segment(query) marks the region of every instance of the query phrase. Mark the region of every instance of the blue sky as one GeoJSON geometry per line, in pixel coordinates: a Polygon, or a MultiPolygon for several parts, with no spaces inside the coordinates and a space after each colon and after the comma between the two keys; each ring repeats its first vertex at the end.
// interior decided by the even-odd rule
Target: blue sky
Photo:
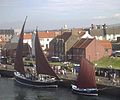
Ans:
{"type": "Polygon", "coordinates": [[[0,28],[21,28],[22,25],[24,20],[25,16],[28,16],[27,24],[26,25],[26,29],[33,29],[37,26],[38,26],[40,30],[45,29],[59,29],[65,25],[66,25],[70,28],[77,27],[81,27],[90,26],[90,24],[105,24],[103,23],[110,24],[115,24],[120,22],[120,0],[0,0],[0,28]]]}

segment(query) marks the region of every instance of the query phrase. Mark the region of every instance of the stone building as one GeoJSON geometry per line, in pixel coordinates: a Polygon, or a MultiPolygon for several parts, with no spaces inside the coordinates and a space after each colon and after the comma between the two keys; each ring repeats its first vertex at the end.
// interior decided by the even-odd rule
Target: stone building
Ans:
{"type": "Polygon", "coordinates": [[[82,29],[80,28],[74,28],[71,30],[69,29],[61,30],[61,35],[59,35],[53,39],[50,43],[49,53],[49,57],[55,56],[58,57],[63,61],[67,61],[68,59],[68,53],[67,53],[70,49],[79,39],[82,33],[82,29]]]}

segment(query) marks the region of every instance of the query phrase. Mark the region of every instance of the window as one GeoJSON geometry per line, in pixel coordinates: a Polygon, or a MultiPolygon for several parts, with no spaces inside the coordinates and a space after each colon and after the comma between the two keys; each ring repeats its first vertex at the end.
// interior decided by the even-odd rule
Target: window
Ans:
{"type": "Polygon", "coordinates": [[[105,48],[105,53],[108,53],[108,48],[105,48]]]}
{"type": "Polygon", "coordinates": [[[46,49],[48,49],[48,44],[46,44],[46,49]]]}
{"type": "Polygon", "coordinates": [[[44,39],[40,39],[40,41],[44,41],[44,39]]]}
{"type": "Polygon", "coordinates": [[[79,47],[77,50],[76,48],[76,52],[79,53],[79,47]]]}
{"type": "Polygon", "coordinates": [[[44,45],[41,45],[41,47],[44,47],[44,45]]]}

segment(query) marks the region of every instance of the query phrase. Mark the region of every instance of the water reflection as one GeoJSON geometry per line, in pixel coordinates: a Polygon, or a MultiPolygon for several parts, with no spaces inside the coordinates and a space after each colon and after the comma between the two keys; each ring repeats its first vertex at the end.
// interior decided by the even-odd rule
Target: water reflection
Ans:
{"type": "Polygon", "coordinates": [[[79,96],[78,95],[77,100],[100,100],[98,96],[81,96],[83,95],[79,96]]]}
{"type": "Polygon", "coordinates": [[[37,100],[56,100],[54,99],[49,97],[45,97],[40,95],[36,95],[38,96],[34,99],[37,100]]]}
{"type": "Polygon", "coordinates": [[[95,97],[89,96],[80,96],[76,95],[71,92],[71,89],[60,88],[48,89],[35,89],[24,87],[19,86],[15,84],[14,85],[14,80],[2,78],[0,78],[0,100],[120,100],[120,99],[116,97],[104,96],[93,96],[95,97]]]}
{"type": "Polygon", "coordinates": [[[16,91],[16,93],[17,95],[16,94],[15,100],[27,100],[26,97],[26,92],[22,90],[18,91],[16,91]]]}
{"type": "Polygon", "coordinates": [[[81,95],[77,96],[77,99],[75,100],[120,100],[120,98],[118,97],[114,97],[109,95],[107,96],[103,95],[95,96],[86,96],[81,95]]]}

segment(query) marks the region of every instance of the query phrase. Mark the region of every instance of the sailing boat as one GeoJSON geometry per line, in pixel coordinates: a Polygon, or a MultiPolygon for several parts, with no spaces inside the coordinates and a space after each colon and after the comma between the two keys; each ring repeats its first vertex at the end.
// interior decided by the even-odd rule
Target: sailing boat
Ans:
{"type": "Polygon", "coordinates": [[[24,29],[27,17],[26,18],[23,25],[20,36],[16,52],[16,55],[14,68],[16,71],[14,73],[15,77],[15,81],[20,84],[32,87],[58,87],[57,82],[59,79],[59,78],[56,74],[52,69],[49,64],[45,56],[44,55],[44,54],[40,45],[39,39],[38,36],[38,32],[36,28],[35,43],[35,59],[36,69],[36,73],[30,73],[29,70],[25,70],[24,66],[22,53],[23,45],[24,29]],[[29,72],[29,73],[27,73],[25,72],[29,72]]]}
{"type": "Polygon", "coordinates": [[[80,62],[80,70],[77,77],[76,83],[74,86],[72,83],[72,91],[75,93],[83,95],[92,95],[97,96],[98,95],[97,91],[98,93],[97,85],[96,87],[95,74],[95,69],[93,68],[93,64],[83,57],[81,57],[80,62]]]}

